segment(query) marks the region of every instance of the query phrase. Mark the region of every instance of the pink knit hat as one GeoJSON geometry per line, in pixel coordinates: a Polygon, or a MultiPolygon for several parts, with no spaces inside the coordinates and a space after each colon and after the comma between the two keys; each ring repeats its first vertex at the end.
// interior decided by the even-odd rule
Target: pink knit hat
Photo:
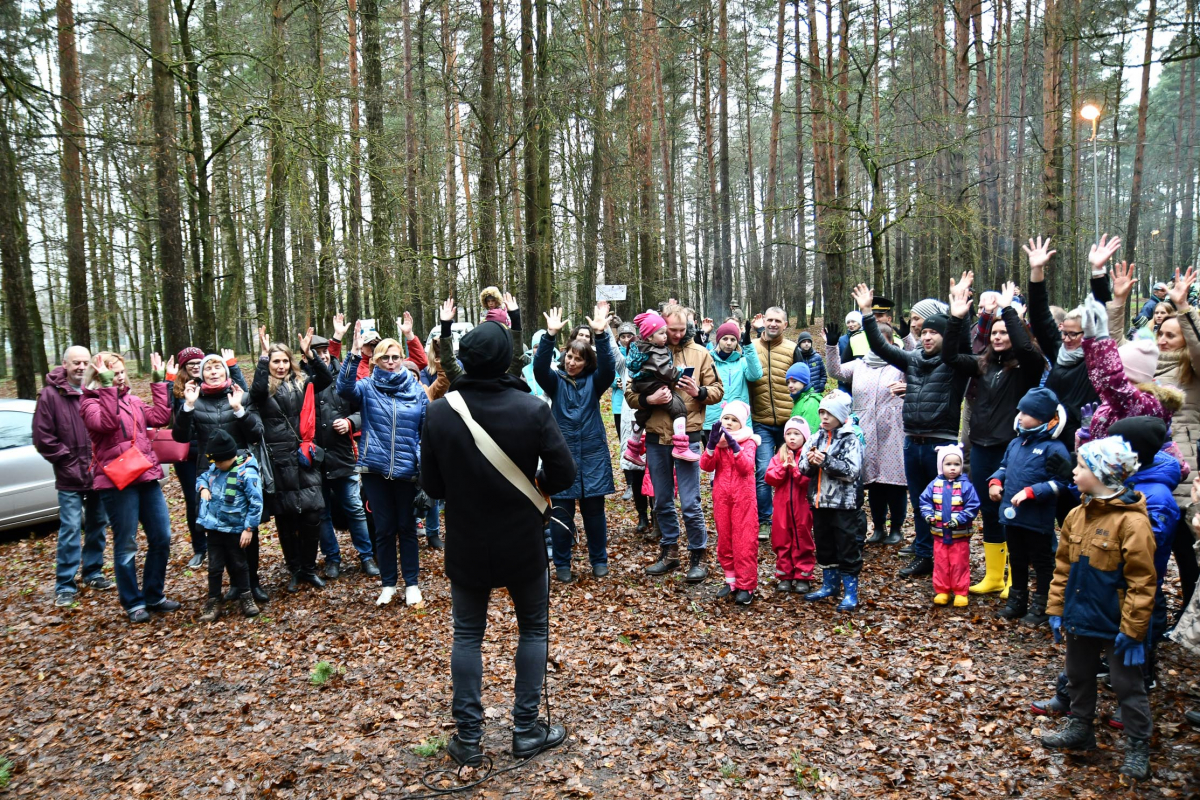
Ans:
{"type": "Polygon", "coordinates": [[[729,414],[738,419],[744,427],[750,424],[751,410],[748,404],[740,400],[734,400],[723,404],[721,411],[722,415],[729,414]]]}
{"type": "Polygon", "coordinates": [[[641,339],[646,340],[657,331],[666,327],[666,322],[664,318],[656,312],[651,311],[647,311],[635,316],[634,321],[638,328],[639,335],[641,339]]]}
{"type": "Polygon", "coordinates": [[[807,421],[803,417],[797,416],[793,416],[784,424],[784,434],[789,430],[799,430],[803,436],[806,443],[811,439],[811,431],[807,421]]]}
{"type": "Polygon", "coordinates": [[[724,323],[717,328],[712,341],[719,342],[724,336],[731,335],[740,340],[741,331],[735,322],[730,321],[724,323]]]}
{"type": "Polygon", "coordinates": [[[502,307],[487,310],[485,317],[485,321],[496,321],[506,326],[510,326],[510,319],[506,309],[502,307]]]}
{"type": "Polygon", "coordinates": [[[1156,344],[1152,339],[1136,338],[1117,349],[1127,378],[1134,384],[1150,382],[1154,379],[1159,352],[1156,344]]]}

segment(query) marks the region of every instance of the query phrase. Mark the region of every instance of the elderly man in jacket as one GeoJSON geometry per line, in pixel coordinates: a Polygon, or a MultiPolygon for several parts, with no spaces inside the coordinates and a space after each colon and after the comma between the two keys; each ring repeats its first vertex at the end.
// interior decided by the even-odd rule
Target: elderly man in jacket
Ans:
{"type": "Polygon", "coordinates": [[[108,519],[98,493],[93,490],[91,439],[81,416],[82,378],[92,357],[86,347],[72,345],[63,355],[62,364],[46,375],[45,386],[39,394],[33,422],[33,435],[35,448],[53,466],[59,503],[60,527],[57,538],[56,593],[55,606],[70,607],[79,592],[76,576],[82,563],[83,584],[98,590],[111,589],[115,584],[102,574],[105,535],[108,519]]]}
{"type": "MultiPolygon", "coordinates": [[[[674,500],[677,485],[688,542],[689,564],[686,580],[697,584],[708,575],[703,563],[707,542],[707,535],[700,497],[700,462],[678,460],[672,457],[672,421],[667,410],[673,394],[667,386],[648,395],[640,396],[631,388],[625,389],[625,402],[632,411],[647,405],[655,408],[646,426],[646,460],[654,490],[655,514],[662,535],[659,560],[647,568],[647,575],[667,574],[680,566],[678,543],[680,531],[674,500]]],[[[673,354],[676,366],[684,370],[691,368],[691,375],[680,378],[678,388],[683,394],[687,411],[686,428],[690,449],[699,456],[706,406],[721,403],[724,387],[717,373],[710,353],[687,337],[687,318],[685,309],[677,304],[668,304],[661,313],[667,323],[668,345],[673,354]]],[[[787,351],[790,357],[794,345],[787,351]]]]}

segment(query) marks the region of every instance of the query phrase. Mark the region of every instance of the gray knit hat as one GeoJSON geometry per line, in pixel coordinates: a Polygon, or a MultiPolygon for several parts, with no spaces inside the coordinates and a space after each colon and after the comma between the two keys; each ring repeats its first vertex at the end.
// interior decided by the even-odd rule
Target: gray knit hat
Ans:
{"type": "Polygon", "coordinates": [[[949,308],[947,304],[931,297],[916,302],[912,307],[911,311],[923,319],[927,319],[938,314],[948,314],[949,308]]]}

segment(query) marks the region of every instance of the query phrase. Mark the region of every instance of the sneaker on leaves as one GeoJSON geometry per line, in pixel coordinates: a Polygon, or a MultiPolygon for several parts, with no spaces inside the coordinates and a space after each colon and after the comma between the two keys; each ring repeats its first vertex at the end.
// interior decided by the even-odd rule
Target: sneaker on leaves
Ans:
{"type": "Polygon", "coordinates": [[[405,599],[406,605],[418,607],[423,606],[423,597],[419,588],[415,586],[407,586],[405,590],[405,599]]]}
{"type": "Polygon", "coordinates": [[[384,587],[382,590],[380,595],[376,602],[376,604],[381,606],[390,604],[397,592],[397,587],[384,587]]]}

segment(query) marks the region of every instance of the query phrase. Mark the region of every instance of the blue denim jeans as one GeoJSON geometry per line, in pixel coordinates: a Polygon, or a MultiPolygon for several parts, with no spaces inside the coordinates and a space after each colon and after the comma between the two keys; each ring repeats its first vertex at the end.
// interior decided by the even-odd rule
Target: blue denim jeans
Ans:
{"type": "Polygon", "coordinates": [[[76,577],[82,562],[82,575],[85,582],[102,576],[106,528],[109,522],[100,496],[97,492],[58,491],[60,526],[57,537],[56,593],[78,593],[76,577]]]}
{"type": "Polygon", "coordinates": [[[113,530],[114,572],[121,606],[128,612],[164,601],[165,574],[169,553],[171,534],[168,510],[160,485],[156,480],[133,484],[124,490],[104,489],[100,493],[113,530]],[[137,530],[139,521],[146,536],[147,549],[144,561],[140,588],[136,561],[137,551],[137,530]]]}
{"type": "MultiPolygon", "coordinates": [[[[574,522],[576,499],[554,499],[552,503],[552,520],[550,526],[555,568],[570,568],[572,551],[576,538],[576,528],[574,522]]],[[[607,563],[607,532],[605,514],[605,495],[578,499],[580,511],[583,521],[591,566],[607,563]]]]}
{"type": "Polygon", "coordinates": [[[360,490],[360,475],[354,474],[340,478],[326,478],[323,484],[325,507],[322,517],[319,538],[320,549],[326,561],[341,563],[340,548],[332,520],[332,508],[336,502],[348,524],[352,542],[359,555],[360,559],[372,557],[373,549],[360,490]]]}
{"type": "Polygon", "coordinates": [[[440,518],[439,514],[441,507],[441,502],[431,498],[431,505],[430,510],[426,517],[425,524],[426,536],[432,536],[440,533],[440,518]]]}
{"type": "Polygon", "coordinates": [[[990,500],[988,480],[999,468],[1007,448],[1006,444],[987,446],[973,445],[970,451],[970,479],[979,498],[984,543],[1000,544],[1006,542],[1005,527],[1001,524],[999,511],[1001,503],[990,500]]]}
{"type": "Polygon", "coordinates": [[[373,515],[375,527],[374,551],[381,574],[381,586],[386,587],[397,587],[398,571],[402,569],[405,586],[417,586],[419,577],[419,548],[413,504],[418,486],[415,482],[389,479],[370,473],[362,475],[362,484],[373,515]]]}
{"type": "Polygon", "coordinates": [[[773,515],[773,489],[765,483],[765,474],[773,456],[783,444],[783,426],[764,425],[755,421],[752,425],[754,433],[761,437],[761,444],[756,448],[755,461],[757,505],[759,524],[770,523],[773,515]]]}
{"type": "Polygon", "coordinates": [[[935,447],[945,442],[924,438],[919,440],[906,436],[904,444],[904,465],[909,497],[912,507],[916,532],[913,549],[915,556],[923,558],[933,558],[933,541],[928,524],[920,513],[920,497],[924,490],[937,476],[937,465],[935,447]]]}
{"type": "MultiPolygon", "coordinates": [[[[661,533],[661,543],[664,547],[678,543],[680,531],[675,504],[675,492],[677,484],[683,519],[686,529],[689,550],[701,550],[707,547],[707,535],[700,495],[700,473],[699,462],[678,461],[671,454],[673,446],[669,439],[665,444],[660,442],[657,436],[647,435],[646,440],[646,460],[655,494],[654,499],[655,519],[661,533]]],[[[702,445],[698,442],[692,442],[689,448],[698,453],[702,445]]]]}

